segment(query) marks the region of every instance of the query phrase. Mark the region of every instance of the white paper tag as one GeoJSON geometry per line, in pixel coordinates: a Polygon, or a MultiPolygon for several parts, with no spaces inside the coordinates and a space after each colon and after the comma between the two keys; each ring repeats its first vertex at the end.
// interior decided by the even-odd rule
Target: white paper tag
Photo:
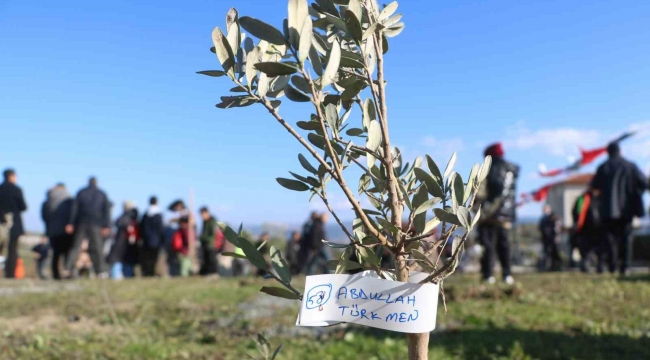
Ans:
{"type": "Polygon", "coordinates": [[[316,275],[307,277],[303,299],[296,326],[328,326],[340,323],[351,323],[405,333],[422,333],[434,330],[436,320],[439,288],[437,284],[416,284],[428,274],[421,273],[411,274],[410,283],[399,282],[380,279],[374,272],[365,272],[361,274],[349,275],[316,275]]]}

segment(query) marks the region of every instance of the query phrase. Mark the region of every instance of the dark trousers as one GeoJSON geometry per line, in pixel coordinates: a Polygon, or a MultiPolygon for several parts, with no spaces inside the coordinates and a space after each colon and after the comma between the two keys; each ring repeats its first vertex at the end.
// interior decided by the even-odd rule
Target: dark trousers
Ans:
{"type": "Polygon", "coordinates": [[[17,262],[18,256],[18,250],[20,233],[14,232],[12,227],[12,229],[10,232],[8,245],[7,250],[7,256],[5,266],[5,278],[15,278],[15,270],[17,262]]]}
{"type": "Polygon", "coordinates": [[[604,228],[606,237],[601,252],[608,261],[609,270],[612,274],[618,270],[621,274],[625,274],[629,266],[631,255],[631,247],[632,225],[631,220],[621,219],[612,219],[604,221],[604,228]]]}
{"type": "Polygon", "coordinates": [[[39,258],[36,263],[36,267],[37,273],[40,279],[44,280],[46,277],[44,272],[47,260],[47,257],[43,258],[39,258]]]}
{"type": "Polygon", "coordinates": [[[88,239],[88,251],[96,274],[100,274],[104,272],[105,267],[103,253],[103,238],[101,234],[101,228],[102,227],[90,224],[81,224],[77,226],[73,239],[73,242],[66,260],[66,269],[72,274],[76,262],[78,258],[82,243],[84,239],[88,239]]]}
{"type": "Polygon", "coordinates": [[[216,274],[217,270],[216,249],[209,247],[203,247],[201,253],[201,260],[200,275],[207,275],[216,274]]]}
{"type": "Polygon", "coordinates": [[[544,270],[546,270],[548,265],[549,260],[551,263],[550,271],[556,271],[560,270],[561,266],[561,259],[560,254],[556,240],[554,237],[543,237],[544,257],[544,270]]]}
{"type": "Polygon", "coordinates": [[[155,276],[155,269],[159,255],[160,249],[158,248],[152,248],[144,246],[141,250],[141,265],[142,275],[145,277],[151,277],[155,276]]]}
{"type": "Polygon", "coordinates": [[[64,266],[67,262],[70,249],[72,245],[73,237],[70,235],[66,234],[50,238],[50,245],[52,249],[52,259],[51,263],[52,277],[57,280],[61,279],[60,270],[60,262],[63,257],[64,266]]]}
{"type": "Polygon", "coordinates": [[[486,279],[492,276],[495,261],[495,257],[498,256],[502,269],[502,275],[504,278],[511,275],[510,254],[510,246],[508,236],[508,230],[498,225],[490,224],[486,224],[479,226],[479,240],[485,249],[481,259],[481,269],[482,277],[486,279]]]}

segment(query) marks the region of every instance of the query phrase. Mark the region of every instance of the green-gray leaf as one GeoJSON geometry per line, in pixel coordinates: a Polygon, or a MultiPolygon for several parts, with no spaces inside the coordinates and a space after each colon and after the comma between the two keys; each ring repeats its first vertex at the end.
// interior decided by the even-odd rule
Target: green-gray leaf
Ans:
{"type": "Polygon", "coordinates": [[[376,111],[374,103],[371,99],[368,98],[364,103],[363,112],[363,120],[362,118],[364,130],[365,129],[367,131],[371,121],[377,119],[376,115],[376,111]]]}
{"type": "Polygon", "coordinates": [[[273,287],[261,287],[260,291],[272,296],[288,299],[293,300],[299,300],[299,297],[293,292],[283,288],[273,287]]]}
{"type": "Polygon", "coordinates": [[[367,174],[363,174],[361,177],[359,182],[358,193],[361,194],[370,186],[371,182],[371,177],[367,174]]]}
{"type": "Polygon", "coordinates": [[[458,226],[462,226],[462,225],[459,220],[457,215],[448,212],[448,211],[438,208],[434,208],[434,212],[438,219],[439,219],[443,222],[450,223],[458,226]]]}
{"type": "Polygon", "coordinates": [[[327,59],[327,64],[324,72],[321,78],[321,89],[324,88],[332,83],[337,75],[341,59],[341,48],[338,39],[334,39],[331,47],[328,53],[327,59]]]}
{"type": "Polygon", "coordinates": [[[311,94],[311,89],[308,82],[303,77],[298,75],[295,75],[291,77],[291,83],[299,90],[305,93],[306,94],[311,94]]]}
{"type": "Polygon", "coordinates": [[[308,10],[308,5],[306,0],[289,0],[288,7],[288,23],[287,23],[289,31],[291,43],[295,49],[299,48],[299,34],[303,27],[305,19],[311,21],[308,10]]]}
{"type": "Polygon", "coordinates": [[[311,19],[308,15],[304,22],[302,29],[300,33],[300,38],[298,50],[299,50],[299,61],[303,64],[305,60],[309,55],[310,50],[312,46],[312,38],[313,28],[311,19]]]}
{"type": "Polygon", "coordinates": [[[440,186],[434,178],[434,177],[424,170],[420,168],[414,168],[413,170],[416,178],[421,182],[425,184],[427,189],[429,193],[435,197],[440,198],[445,198],[444,193],[440,186]]]}
{"type": "Polygon", "coordinates": [[[304,130],[311,131],[321,130],[321,125],[319,122],[315,121],[299,121],[298,120],[297,125],[299,128],[304,130]]]}
{"type": "Polygon", "coordinates": [[[261,73],[258,79],[258,85],[257,89],[258,93],[258,96],[262,97],[266,96],[267,93],[269,89],[269,78],[266,73],[261,73]]]}
{"type": "MultiPolygon", "coordinates": [[[[363,32],[361,26],[360,19],[356,16],[354,12],[346,9],[345,14],[345,21],[346,27],[350,35],[355,42],[359,44],[363,36],[363,32]]],[[[357,2],[354,0],[352,0],[352,2],[357,2]]]]}
{"type": "Polygon", "coordinates": [[[338,132],[338,127],[339,117],[337,107],[333,104],[328,104],[325,108],[325,114],[326,120],[329,126],[333,131],[338,132]]]}
{"type": "MultiPolygon", "coordinates": [[[[413,197],[412,203],[414,208],[418,208],[427,202],[428,198],[427,189],[424,187],[420,187],[413,197]]],[[[414,228],[417,234],[421,234],[423,232],[426,222],[426,213],[422,212],[414,217],[414,228]]]]}
{"type": "Polygon", "coordinates": [[[312,173],[312,174],[316,174],[318,173],[316,168],[313,167],[305,157],[301,154],[298,155],[298,156],[301,166],[306,170],[312,173]]]}
{"type": "Polygon", "coordinates": [[[382,141],[381,128],[379,124],[376,120],[371,120],[368,129],[368,136],[366,146],[368,149],[375,151],[380,147],[382,141]]]}
{"type": "Polygon", "coordinates": [[[292,86],[290,84],[286,84],[284,88],[285,96],[286,94],[287,98],[295,102],[307,102],[311,101],[311,98],[305,94],[296,89],[292,86]]]}
{"type": "Polygon", "coordinates": [[[268,269],[268,265],[262,254],[258,250],[254,245],[247,240],[240,237],[238,242],[239,242],[240,247],[248,259],[253,265],[259,269],[266,270],[268,269]]]}
{"type": "Polygon", "coordinates": [[[231,252],[222,252],[221,255],[224,256],[233,257],[241,259],[247,259],[246,256],[237,253],[231,252]]]}
{"type": "Polygon", "coordinates": [[[436,179],[438,183],[442,182],[443,176],[434,160],[428,155],[426,155],[426,159],[428,168],[431,173],[436,179]]]}
{"type": "Polygon", "coordinates": [[[481,215],[481,206],[479,205],[478,209],[475,214],[472,220],[472,225],[471,223],[472,228],[475,227],[479,220],[481,215]]]}
{"type": "Polygon", "coordinates": [[[274,77],[282,75],[290,75],[295,73],[299,70],[291,65],[285,63],[273,62],[260,62],[253,65],[257,69],[268,75],[268,77],[274,77]]]}
{"type": "Polygon", "coordinates": [[[359,136],[365,133],[364,132],[362,129],[356,128],[352,128],[346,131],[346,135],[351,136],[359,136]]]}
{"type": "Polygon", "coordinates": [[[387,230],[394,234],[396,234],[398,231],[397,227],[393,224],[391,223],[387,220],[382,217],[376,217],[377,222],[382,226],[382,228],[387,230]]]}
{"type": "Polygon", "coordinates": [[[226,72],[219,70],[207,70],[205,71],[198,71],[197,74],[201,74],[213,77],[220,77],[226,75],[226,72]]]}
{"type": "Polygon", "coordinates": [[[472,169],[469,176],[465,189],[463,200],[463,204],[465,204],[470,197],[471,194],[473,190],[473,187],[477,177],[479,169],[479,165],[475,164],[472,169]]]}
{"type": "Polygon", "coordinates": [[[309,59],[311,63],[314,70],[318,76],[322,76],[323,72],[323,66],[319,55],[318,52],[314,46],[312,46],[309,51],[309,59]]]}
{"type": "Polygon", "coordinates": [[[309,190],[309,186],[299,181],[291,179],[281,178],[277,178],[276,181],[282,186],[290,190],[299,191],[307,191],[309,190]]]}
{"type": "Polygon", "coordinates": [[[227,75],[234,79],[235,74],[234,73],[235,59],[233,51],[228,42],[226,38],[218,27],[215,27],[212,33],[212,40],[215,47],[215,51],[218,59],[227,75]]]}
{"type": "Polygon", "coordinates": [[[487,177],[492,163],[492,158],[488,155],[485,159],[479,170],[478,178],[479,182],[483,182],[487,177]]]}
{"type": "Polygon", "coordinates": [[[456,162],[457,154],[458,153],[454,152],[451,157],[446,167],[444,174],[444,178],[447,178],[451,173],[453,169],[456,162]]]}
{"type": "Polygon", "coordinates": [[[381,12],[377,20],[379,22],[381,22],[387,19],[393,14],[394,14],[398,7],[398,1],[394,1],[384,7],[384,8],[381,12]]]}
{"type": "Polygon", "coordinates": [[[418,264],[421,266],[424,271],[430,273],[436,270],[435,266],[431,260],[423,253],[417,250],[412,250],[411,253],[414,259],[417,260],[418,264]]]}
{"type": "Polygon", "coordinates": [[[246,16],[239,18],[240,24],[247,32],[256,37],[263,40],[276,45],[285,45],[286,43],[285,39],[282,33],[274,27],[261,21],[257,19],[246,16]]]}
{"type": "Polygon", "coordinates": [[[462,206],[459,206],[456,212],[458,218],[461,225],[461,226],[469,230],[471,230],[471,216],[468,209],[462,206]]]}
{"type": "Polygon", "coordinates": [[[260,59],[259,49],[260,48],[256,47],[247,54],[247,58],[246,62],[245,71],[246,79],[248,84],[248,88],[251,89],[253,85],[253,80],[257,72],[254,66],[260,59]]]}
{"type": "Polygon", "coordinates": [[[426,222],[425,228],[423,232],[423,234],[427,234],[431,232],[433,230],[440,224],[440,220],[436,217],[435,217],[426,222]]]}
{"type": "Polygon", "coordinates": [[[453,180],[452,196],[456,205],[456,206],[463,205],[464,203],[463,198],[464,200],[464,186],[462,178],[460,174],[456,173],[455,174],[453,180]]]}
{"type": "Polygon", "coordinates": [[[287,284],[291,282],[291,274],[289,266],[286,262],[282,257],[280,250],[276,246],[271,246],[270,253],[271,257],[272,265],[277,274],[284,283],[287,284]]]}
{"type": "Polygon", "coordinates": [[[433,207],[437,204],[442,200],[439,198],[436,197],[429,199],[417,207],[414,212],[414,215],[418,215],[426,212],[433,208],[433,207]]]}

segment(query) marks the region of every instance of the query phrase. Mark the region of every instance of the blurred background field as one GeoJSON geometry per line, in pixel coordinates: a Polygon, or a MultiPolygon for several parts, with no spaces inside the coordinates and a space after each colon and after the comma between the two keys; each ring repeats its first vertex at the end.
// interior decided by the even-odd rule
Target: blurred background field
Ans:
{"type": "MultiPolygon", "coordinates": [[[[17,282],[2,281],[0,285],[0,359],[245,359],[247,354],[258,355],[253,337],[258,333],[264,332],[273,346],[284,345],[279,359],[401,359],[406,350],[402,334],[344,325],[315,329],[294,327],[299,303],[270,297],[257,291],[267,280],[247,278],[210,279],[189,278],[181,280],[166,279],[136,280],[118,282],[85,280],[57,283],[28,280],[17,282]]],[[[650,359],[650,276],[638,275],[622,281],[614,277],[565,273],[519,275],[516,287],[487,286],[479,283],[477,275],[466,274],[454,276],[445,285],[448,311],[446,315],[440,302],[437,328],[431,336],[430,359],[650,359]]]]}

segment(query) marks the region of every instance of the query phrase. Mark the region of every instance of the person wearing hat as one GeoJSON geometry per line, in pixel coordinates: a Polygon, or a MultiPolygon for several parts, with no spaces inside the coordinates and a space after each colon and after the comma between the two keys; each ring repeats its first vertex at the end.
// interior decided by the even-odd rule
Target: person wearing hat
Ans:
{"type": "Polygon", "coordinates": [[[501,264],[503,281],[509,284],[513,284],[514,280],[511,275],[509,232],[516,217],[516,182],[519,172],[519,166],[511,163],[504,159],[505,152],[501,143],[495,143],[485,149],[484,155],[492,157],[492,163],[487,177],[477,195],[475,206],[480,204],[482,213],[478,228],[479,242],[484,248],[481,263],[481,272],[483,280],[491,284],[496,281],[493,275],[493,268],[497,255],[501,264]]]}
{"type": "Polygon", "coordinates": [[[631,252],[632,221],[635,217],[639,218],[645,215],[642,196],[648,188],[648,180],[635,164],[622,157],[618,142],[608,144],[607,150],[609,158],[599,166],[596,173],[591,182],[591,187],[598,196],[600,201],[599,212],[606,238],[602,251],[608,260],[610,273],[614,273],[618,269],[622,277],[626,275],[630,260],[631,252]]]}

